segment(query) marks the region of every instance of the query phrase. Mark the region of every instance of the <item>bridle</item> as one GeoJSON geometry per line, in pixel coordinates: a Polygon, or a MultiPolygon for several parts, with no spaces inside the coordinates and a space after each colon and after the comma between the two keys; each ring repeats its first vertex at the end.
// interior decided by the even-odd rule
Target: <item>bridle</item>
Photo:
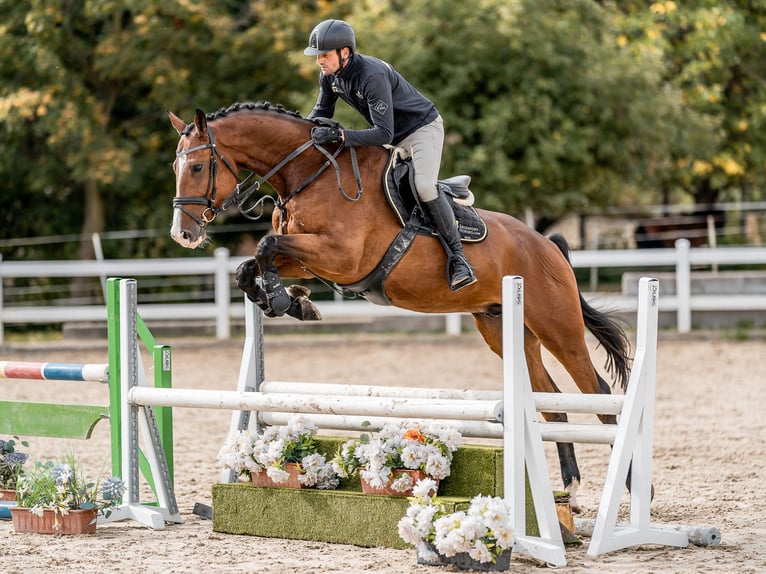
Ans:
{"type": "Polygon", "coordinates": [[[208,127],[207,132],[209,143],[193,147],[176,153],[176,158],[181,158],[199,150],[210,149],[210,163],[208,183],[205,196],[173,197],[172,204],[174,208],[178,208],[202,228],[208,223],[212,222],[221,210],[215,207],[217,188],[217,156],[239,181],[239,176],[230,163],[217,149],[212,132],[208,127]],[[184,207],[187,205],[202,205],[207,206],[199,218],[184,207]]]}
{"type": "Polygon", "coordinates": [[[250,214],[266,199],[271,199],[280,211],[280,229],[287,203],[320,176],[329,165],[333,165],[336,172],[340,192],[344,198],[350,201],[358,201],[362,196],[363,190],[355,149],[351,147],[352,164],[359,191],[355,197],[348,196],[343,189],[341,182],[340,171],[336,158],[345,147],[342,143],[333,154],[310,139],[291,152],[263,176],[251,183],[256,174],[251,172],[242,180],[232,165],[217,148],[212,131],[208,124],[206,128],[208,143],[175,153],[180,158],[199,150],[210,149],[210,165],[207,189],[204,196],[173,197],[172,206],[179,209],[194,221],[202,229],[216,218],[219,213],[235,205],[245,217],[256,220],[260,218],[261,213],[255,216],[250,214]],[[327,156],[327,161],[311,176],[283,199],[266,196],[252,205],[245,207],[245,202],[266,182],[286,165],[312,146],[327,156]],[[218,157],[239,182],[231,194],[216,208],[218,157]],[[199,218],[184,207],[188,205],[202,205],[206,207],[199,218]]]}

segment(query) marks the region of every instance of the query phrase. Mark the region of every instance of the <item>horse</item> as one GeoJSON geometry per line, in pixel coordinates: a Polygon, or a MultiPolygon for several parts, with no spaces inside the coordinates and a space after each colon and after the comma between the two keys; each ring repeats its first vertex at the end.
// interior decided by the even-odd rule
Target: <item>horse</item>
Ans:
{"type": "MultiPolygon", "coordinates": [[[[237,284],[268,316],[290,315],[304,321],[320,318],[306,288],[295,284],[285,288],[281,278],[318,279],[341,286],[354,285],[373,274],[403,227],[384,197],[382,175],[392,153],[384,147],[347,148],[342,143],[323,147],[312,141],[311,129],[324,120],[310,120],[281,106],[260,102],[232,105],[209,115],[199,109],[189,125],[168,110],[170,121],[180,137],[173,166],[176,182],[171,236],[181,247],[196,248],[206,240],[206,228],[220,212],[235,205],[250,215],[257,204],[245,204],[266,180],[276,193],[272,215],[273,232],[259,240],[253,257],[237,269],[237,284]],[[251,172],[242,180],[240,171],[251,172]]],[[[456,292],[449,289],[444,272],[446,256],[439,239],[430,234],[416,234],[405,254],[387,272],[383,291],[387,302],[402,308],[425,313],[470,313],[481,336],[492,351],[502,357],[502,278],[511,274],[525,278],[525,316],[524,349],[533,390],[543,392],[561,392],[543,364],[541,348],[545,347],[564,366],[582,393],[611,393],[611,388],[593,365],[585,340],[585,329],[590,330],[606,353],[606,370],[624,391],[628,383],[631,359],[629,342],[623,329],[609,314],[592,308],[580,293],[569,258],[569,247],[560,235],[546,237],[508,214],[476,209],[488,229],[484,240],[464,245],[464,251],[479,281],[456,292]]],[[[579,510],[576,497],[581,478],[572,443],[557,444],[562,481],[575,511],[579,510]]],[[[545,420],[566,422],[566,414],[543,413],[545,420]]],[[[616,423],[615,415],[599,415],[603,423],[616,423]]]]}

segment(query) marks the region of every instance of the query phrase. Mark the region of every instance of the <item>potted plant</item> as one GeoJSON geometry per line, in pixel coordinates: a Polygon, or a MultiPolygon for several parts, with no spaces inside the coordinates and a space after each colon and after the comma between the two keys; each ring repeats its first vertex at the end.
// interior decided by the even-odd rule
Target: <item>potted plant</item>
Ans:
{"type": "Polygon", "coordinates": [[[121,478],[112,476],[98,482],[91,481],[75,462],[74,456],[70,455],[64,463],[56,464],[52,461],[42,462],[36,461],[33,468],[25,468],[18,478],[17,485],[17,506],[10,509],[16,532],[30,532],[58,534],[89,534],[95,532],[98,513],[109,516],[111,509],[119,503],[124,492],[124,484],[121,478]]]}
{"type": "Polygon", "coordinates": [[[28,459],[28,454],[16,450],[18,440],[25,448],[29,446],[26,441],[20,441],[19,437],[15,436],[8,441],[0,439],[0,500],[6,501],[11,500],[15,500],[15,492],[17,480],[23,466],[28,459]]]}
{"type": "Polygon", "coordinates": [[[433,481],[426,479],[417,483],[413,490],[413,498],[404,517],[398,523],[399,536],[406,542],[416,546],[419,562],[429,564],[451,564],[463,569],[471,569],[487,571],[500,571],[509,569],[511,552],[515,539],[510,523],[510,507],[502,498],[479,495],[473,498],[467,510],[446,514],[444,507],[431,494],[434,486],[433,481]]]}
{"type": "Polygon", "coordinates": [[[312,487],[320,489],[333,489],[338,487],[339,479],[332,466],[317,450],[314,438],[318,429],[312,422],[302,415],[296,415],[289,420],[287,425],[266,427],[261,433],[254,436],[249,431],[241,431],[230,435],[219,452],[218,459],[224,468],[233,470],[241,477],[247,477],[257,486],[274,486],[294,488],[312,487]]]}
{"type": "Polygon", "coordinates": [[[449,476],[453,453],[458,449],[462,441],[462,435],[455,429],[435,424],[421,424],[404,421],[397,423],[387,423],[381,429],[377,437],[373,438],[365,434],[342,444],[332,462],[337,473],[343,477],[359,474],[364,492],[368,493],[406,496],[410,494],[415,483],[420,479],[427,477],[434,479],[435,491],[438,486],[438,481],[449,476]]]}

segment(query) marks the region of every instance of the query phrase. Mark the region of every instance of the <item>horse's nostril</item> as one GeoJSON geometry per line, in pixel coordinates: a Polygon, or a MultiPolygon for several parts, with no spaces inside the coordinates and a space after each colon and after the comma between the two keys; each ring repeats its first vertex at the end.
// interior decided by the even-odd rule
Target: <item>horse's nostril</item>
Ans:
{"type": "Polygon", "coordinates": [[[181,235],[183,239],[188,241],[191,240],[191,237],[189,232],[185,230],[184,229],[181,233],[181,235]]]}

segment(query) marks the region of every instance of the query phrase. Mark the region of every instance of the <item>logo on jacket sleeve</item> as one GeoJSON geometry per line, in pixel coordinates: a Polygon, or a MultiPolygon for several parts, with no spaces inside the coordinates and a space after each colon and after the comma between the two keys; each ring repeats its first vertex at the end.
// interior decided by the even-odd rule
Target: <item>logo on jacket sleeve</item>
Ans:
{"type": "Polygon", "coordinates": [[[380,99],[374,104],[373,109],[376,113],[383,114],[387,111],[388,107],[389,107],[387,103],[380,99]]]}

